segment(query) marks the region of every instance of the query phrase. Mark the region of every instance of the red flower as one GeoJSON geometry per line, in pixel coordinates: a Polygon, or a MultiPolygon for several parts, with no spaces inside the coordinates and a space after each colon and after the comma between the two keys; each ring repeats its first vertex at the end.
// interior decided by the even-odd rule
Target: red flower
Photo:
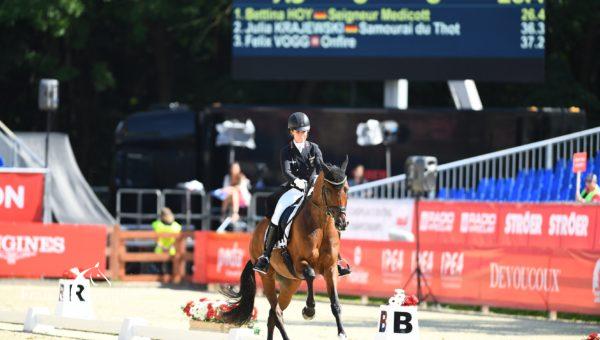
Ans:
{"type": "Polygon", "coordinates": [[[405,299],[403,304],[401,305],[406,306],[414,306],[418,305],[419,302],[416,296],[412,295],[408,295],[405,299]]]}
{"type": "Polygon", "coordinates": [[[584,340],[600,340],[600,337],[598,333],[590,333],[586,339],[584,340]]]}
{"type": "Polygon", "coordinates": [[[216,318],[217,316],[217,311],[214,307],[212,303],[210,303],[207,305],[207,309],[206,320],[211,320],[216,318]]]}
{"type": "Polygon", "coordinates": [[[190,311],[190,310],[193,305],[193,301],[191,301],[187,303],[183,310],[185,314],[189,317],[191,316],[190,311]]]}

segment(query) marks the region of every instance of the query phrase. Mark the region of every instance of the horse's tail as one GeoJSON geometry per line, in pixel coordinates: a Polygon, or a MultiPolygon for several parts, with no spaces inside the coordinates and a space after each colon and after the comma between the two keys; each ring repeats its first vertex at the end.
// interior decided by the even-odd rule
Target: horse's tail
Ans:
{"type": "Polygon", "coordinates": [[[234,291],[231,286],[221,290],[222,294],[229,298],[232,303],[233,307],[230,311],[223,313],[223,317],[226,322],[235,324],[242,325],[250,321],[253,311],[256,292],[256,281],[252,262],[248,261],[240,277],[240,288],[238,292],[234,291]]]}

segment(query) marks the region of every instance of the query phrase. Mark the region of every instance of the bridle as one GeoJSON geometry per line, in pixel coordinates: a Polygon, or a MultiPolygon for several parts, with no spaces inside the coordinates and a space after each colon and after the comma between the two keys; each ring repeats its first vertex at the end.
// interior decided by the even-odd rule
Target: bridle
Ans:
{"type": "MultiPolygon", "coordinates": [[[[321,192],[322,199],[324,206],[319,205],[312,200],[311,201],[315,206],[321,209],[325,209],[326,215],[332,217],[335,221],[336,212],[337,215],[346,213],[346,207],[339,205],[331,205],[327,204],[327,199],[325,193],[322,187],[321,192]]],[[[342,185],[346,182],[347,178],[346,176],[342,181],[338,182],[334,182],[325,178],[324,180],[336,187],[342,185]]],[[[338,226],[337,223],[334,223],[337,230],[344,230],[346,226],[338,226]]]]}

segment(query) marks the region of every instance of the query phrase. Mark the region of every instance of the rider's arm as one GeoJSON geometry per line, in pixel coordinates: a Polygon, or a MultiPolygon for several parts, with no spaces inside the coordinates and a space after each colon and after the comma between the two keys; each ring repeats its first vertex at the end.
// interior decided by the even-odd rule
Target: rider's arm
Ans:
{"type": "Polygon", "coordinates": [[[293,182],[297,177],[293,174],[291,170],[291,166],[292,158],[288,148],[286,147],[285,147],[281,150],[280,157],[281,168],[284,176],[288,182],[293,182]]]}

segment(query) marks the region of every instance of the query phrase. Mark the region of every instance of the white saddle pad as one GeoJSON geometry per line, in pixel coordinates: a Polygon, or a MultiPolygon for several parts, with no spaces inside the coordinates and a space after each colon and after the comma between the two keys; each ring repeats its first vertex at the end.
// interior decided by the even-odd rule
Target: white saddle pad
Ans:
{"type": "MultiPolygon", "coordinates": [[[[312,192],[313,188],[310,188],[309,192],[310,193],[306,196],[303,195],[300,199],[295,202],[296,206],[292,212],[289,216],[287,222],[286,220],[286,225],[284,233],[284,237],[275,244],[274,249],[283,248],[287,246],[293,219],[296,215],[298,213],[298,209],[301,207],[305,197],[309,197],[312,192]]],[[[265,232],[264,239],[266,239],[266,230],[265,232]]]]}

